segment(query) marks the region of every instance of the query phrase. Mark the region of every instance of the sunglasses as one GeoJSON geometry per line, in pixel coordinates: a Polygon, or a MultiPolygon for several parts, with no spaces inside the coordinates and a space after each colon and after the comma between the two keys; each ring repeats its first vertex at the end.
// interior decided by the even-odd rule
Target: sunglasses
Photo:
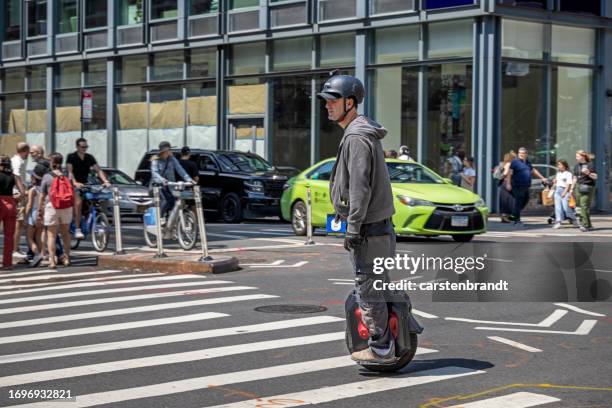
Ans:
{"type": "Polygon", "coordinates": [[[86,149],[90,147],[87,145],[79,145],[79,149],[80,148],[86,149]]]}

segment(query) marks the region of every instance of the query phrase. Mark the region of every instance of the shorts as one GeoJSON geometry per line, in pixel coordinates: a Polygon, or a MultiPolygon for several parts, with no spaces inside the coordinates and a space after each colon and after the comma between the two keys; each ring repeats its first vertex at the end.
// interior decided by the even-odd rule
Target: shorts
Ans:
{"type": "Polygon", "coordinates": [[[37,222],[37,220],[38,210],[33,208],[29,216],[28,215],[27,224],[30,226],[36,226],[37,222]]]}
{"type": "Polygon", "coordinates": [[[55,209],[50,203],[45,204],[44,222],[44,226],[66,225],[71,223],[73,218],[73,207],[68,208],[64,209],[55,209]]]}
{"type": "Polygon", "coordinates": [[[19,221],[23,221],[26,219],[25,214],[26,205],[25,200],[21,199],[17,201],[17,215],[16,219],[19,223],[19,221]]]}

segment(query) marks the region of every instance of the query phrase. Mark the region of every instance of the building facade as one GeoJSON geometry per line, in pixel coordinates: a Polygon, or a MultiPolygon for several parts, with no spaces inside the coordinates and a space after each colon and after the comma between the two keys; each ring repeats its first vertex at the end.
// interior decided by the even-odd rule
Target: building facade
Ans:
{"type": "Polygon", "coordinates": [[[257,152],[276,165],[304,168],[335,153],[342,132],[328,120],[323,105],[314,96],[333,68],[359,76],[366,85],[368,97],[361,110],[390,129],[383,146],[391,150],[407,144],[417,159],[440,173],[448,156],[461,149],[476,159],[478,192],[495,208],[496,188],[490,172],[505,152],[526,146],[543,173],[554,174],[555,160],[564,158],[573,164],[576,149],[594,151],[599,174],[597,208],[612,210],[612,0],[121,0],[2,0],[3,19],[0,23],[0,153],[12,153],[18,140],[46,145],[47,151],[70,152],[81,135],[89,140],[90,150],[102,164],[118,167],[132,175],[143,153],[165,139],[174,145],[216,149],[229,148],[257,152]]]}

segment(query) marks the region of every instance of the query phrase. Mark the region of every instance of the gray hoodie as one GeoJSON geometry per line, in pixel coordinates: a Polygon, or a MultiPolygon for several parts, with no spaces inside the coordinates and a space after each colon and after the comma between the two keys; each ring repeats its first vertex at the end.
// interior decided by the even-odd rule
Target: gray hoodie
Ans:
{"type": "Polygon", "coordinates": [[[347,232],[356,234],[360,232],[361,225],[383,220],[391,217],[395,212],[389,175],[385,161],[381,140],[387,134],[387,130],[379,124],[364,116],[358,116],[345,129],[338,151],[330,182],[330,196],[336,213],[342,218],[348,220],[347,232]]]}

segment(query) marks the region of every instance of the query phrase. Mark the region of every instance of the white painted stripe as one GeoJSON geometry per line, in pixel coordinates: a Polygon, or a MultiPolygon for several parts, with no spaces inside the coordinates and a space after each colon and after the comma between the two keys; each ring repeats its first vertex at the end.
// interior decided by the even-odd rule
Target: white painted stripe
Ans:
{"type": "Polygon", "coordinates": [[[471,323],[484,324],[514,325],[516,326],[539,327],[550,327],[556,322],[568,313],[566,310],[556,309],[554,312],[539,323],[521,323],[515,322],[495,321],[491,321],[468,319],[462,318],[446,317],[445,320],[458,321],[471,323]]]}
{"type": "Polygon", "coordinates": [[[210,408],[248,408],[278,405],[274,402],[282,402],[282,407],[293,407],[326,403],[377,393],[447,380],[477,374],[485,373],[485,371],[453,366],[421,371],[389,377],[351,383],[274,396],[260,398],[234,403],[218,405],[210,408]]]}
{"type": "MultiPolygon", "coordinates": [[[[264,235],[277,236],[280,234],[276,232],[255,231],[234,230],[230,230],[227,232],[234,233],[252,235],[264,235]]],[[[287,231],[288,232],[283,232],[287,235],[294,235],[294,234],[287,231]]]]}
{"type": "Polygon", "coordinates": [[[597,320],[584,320],[578,328],[574,332],[566,331],[541,330],[531,329],[520,329],[506,328],[484,327],[475,327],[475,329],[480,330],[490,330],[503,331],[522,332],[535,333],[558,334],[581,335],[588,335],[597,323],[597,320]]]}
{"type": "Polygon", "coordinates": [[[240,263],[241,266],[259,266],[263,265],[270,266],[275,266],[283,264],[286,261],[284,260],[278,260],[268,264],[254,264],[244,263],[240,263]]]}
{"type": "Polygon", "coordinates": [[[64,274],[60,274],[56,273],[39,276],[20,279],[6,279],[0,280],[0,284],[3,283],[13,282],[16,284],[21,283],[25,283],[34,281],[47,280],[51,280],[61,278],[69,278],[78,279],[85,276],[100,275],[117,274],[126,273],[119,270],[100,270],[102,271],[80,272],[76,272],[64,274]]]}
{"type": "MultiPolygon", "coordinates": [[[[287,320],[250,325],[183,333],[113,342],[109,342],[31,352],[0,356],[0,364],[43,359],[90,353],[144,347],[162,344],[168,344],[186,341],[198,340],[228,336],[240,335],[308,326],[321,324],[341,322],[345,319],[331,316],[317,316],[312,317],[287,320]]],[[[60,334],[72,331],[67,330],[62,332],[52,332],[36,334],[31,336],[42,336],[49,339],[48,335],[60,334]]]]}
{"type": "Polygon", "coordinates": [[[4,277],[10,277],[10,278],[27,276],[47,273],[56,272],[56,270],[46,269],[39,269],[32,271],[15,273],[11,271],[6,272],[1,275],[4,277]]]}
{"type": "Polygon", "coordinates": [[[560,399],[546,395],[527,392],[519,392],[494,398],[490,398],[470,403],[464,403],[457,405],[447,408],[525,408],[537,406],[560,401],[560,399]]]}
{"type": "Polygon", "coordinates": [[[418,316],[429,319],[437,319],[438,317],[438,316],[425,312],[414,309],[412,309],[412,313],[418,316]]]}
{"type": "Polygon", "coordinates": [[[353,282],[334,282],[334,285],[350,285],[354,286],[356,284],[353,282]]]}
{"type": "MultiPolygon", "coordinates": [[[[270,249],[285,249],[290,248],[303,247],[304,243],[302,242],[300,243],[294,243],[283,245],[275,245],[253,246],[248,246],[228,248],[217,249],[213,249],[209,250],[209,253],[225,253],[234,252],[259,250],[270,249]]],[[[153,250],[148,252],[155,252],[154,248],[153,250]]],[[[316,245],[320,246],[322,244],[314,244],[316,245]]]]}
{"type": "Polygon", "coordinates": [[[492,261],[506,263],[511,263],[515,261],[507,259],[493,258],[488,257],[484,259],[487,261],[492,261]]]}
{"type": "Polygon", "coordinates": [[[606,315],[604,314],[588,311],[579,307],[564,303],[553,303],[557,306],[564,307],[570,310],[587,315],[599,317],[605,317],[606,315]]]}
{"type": "MultiPolygon", "coordinates": [[[[102,286],[117,285],[123,285],[137,283],[167,281],[189,279],[205,279],[207,278],[197,275],[171,275],[156,273],[150,273],[148,274],[130,275],[133,276],[137,276],[137,278],[131,278],[111,279],[113,280],[95,278],[83,283],[68,283],[62,282],[62,284],[52,285],[44,284],[43,287],[39,287],[31,289],[24,289],[4,292],[0,292],[0,296],[40,292],[53,291],[61,289],[65,289],[102,286]]],[[[27,285],[28,288],[34,285],[27,285]]]]}
{"type": "Polygon", "coordinates": [[[236,239],[241,239],[239,240],[247,239],[246,237],[242,236],[226,234],[222,234],[214,233],[207,232],[207,236],[217,237],[221,238],[236,239]]]}
{"type": "MultiPolygon", "coordinates": [[[[46,332],[12,336],[0,337],[0,344],[6,344],[55,338],[100,333],[123,330],[129,330],[144,327],[148,327],[166,325],[205,320],[221,317],[228,317],[228,314],[208,312],[206,313],[192,314],[190,315],[139,321],[132,321],[124,323],[95,326],[73,329],[50,332],[46,332]]],[[[0,364],[6,363],[4,357],[0,355],[0,364]]]]}
{"type": "Polygon", "coordinates": [[[163,310],[182,308],[196,306],[215,304],[228,303],[242,301],[277,298],[279,296],[262,294],[255,294],[253,295],[246,295],[198,300],[159,304],[146,306],[101,311],[68,315],[55,316],[46,318],[40,318],[10,322],[0,323],[0,329],[45,324],[103,317],[123,315],[163,310]]]}
{"type": "Polygon", "coordinates": [[[304,240],[293,239],[283,238],[254,238],[254,240],[264,241],[277,242],[281,242],[290,244],[292,243],[296,245],[304,245],[304,240]]]}
{"type": "Polygon", "coordinates": [[[349,282],[354,282],[354,279],[339,279],[331,278],[327,280],[332,281],[349,282]]]}
{"type": "Polygon", "coordinates": [[[81,306],[94,305],[141,300],[156,299],[186,295],[194,295],[227,292],[231,291],[252,290],[258,289],[257,287],[243,286],[231,286],[229,287],[209,288],[184,290],[145,294],[141,295],[135,295],[119,297],[107,297],[99,299],[94,299],[68,302],[19,307],[15,307],[7,309],[0,309],[0,315],[28,312],[81,306]]]}
{"type": "MultiPolygon", "coordinates": [[[[109,293],[134,292],[141,291],[162,289],[182,287],[222,284],[230,284],[235,282],[230,281],[216,280],[193,282],[166,283],[154,285],[137,286],[114,288],[109,289],[93,290],[77,292],[62,293],[50,295],[35,296],[22,298],[0,299],[0,304],[5,304],[31,302],[43,300],[56,299],[63,299],[72,297],[76,297],[109,293]]],[[[160,291],[159,293],[164,293],[160,291]]]]}
{"type": "Polygon", "coordinates": [[[284,265],[286,264],[280,265],[253,265],[250,267],[255,268],[298,268],[307,264],[310,261],[301,261],[291,265],[284,265]]]}
{"type": "MultiPolygon", "coordinates": [[[[109,404],[138,399],[155,397],[210,388],[210,387],[264,380],[339,368],[351,366],[355,366],[355,362],[351,360],[349,356],[336,357],[249,370],[240,371],[155,384],[131,388],[89,394],[79,395],[76,401],[70,401],[71,408],[87,407],[105,404],[109,404]]],[[[48,407],[49,401],[14,406],[21,408],[41,408],[48,407]]],[[[418,348],[416,355],[436,352],[436,350],[418,348]]]]}
{"type": "Polygon", "coordinates": [[[414,251],[406,250],[397,250],[396,248],[396,252],[401,253],[411,253],[414,251]]]}
{"type": "Polygon", "coordinates": [[[500,337],[496,336],[488,336],[488,338],[494,341],[500,342],[522,350],[534,353],[537,352],[542,352],[542,350],[537,348],[532,347],[515,341],[500,337]]]}
{"type": "Polygon", "coordinates": [[[289,338],[211,348],[179,353],[156,355],[147,357],[64,368],[60,369],[0,377],[0,382],[4,387],[25,384],[35,382],[49,381],[81,376],[127,370],[132,369],[198,361],[259,351],[279,349],[340,340],[345,338],[345,331],[307,336],[289,338]]]}
{"type": "MultiPolygon", "coordinates": [[[[120,275],[116,275],[104,277],[98,277],[85,279],[81,279],[77,281],[67,281],[49,282],[34,284],[3,285],[0,289],[22,289],[26,290],[30,288],[43,287],[52,289],[60,285],[64,285],[70,282],[76,282],[80,283],[89,282],[109,282],[114,280],[125,279],[129,277],[133,277],[152,276],[166,276],[166,274],[159,273],[143,274],[132,274],[127,273],[120,275]]],[[[6,295],[4,294],[15,293],[8,291],[0,291],[0,295],[6,295]]],[[[20,290],[16,293],[21,293],[24,291],[20,290]]]]}

